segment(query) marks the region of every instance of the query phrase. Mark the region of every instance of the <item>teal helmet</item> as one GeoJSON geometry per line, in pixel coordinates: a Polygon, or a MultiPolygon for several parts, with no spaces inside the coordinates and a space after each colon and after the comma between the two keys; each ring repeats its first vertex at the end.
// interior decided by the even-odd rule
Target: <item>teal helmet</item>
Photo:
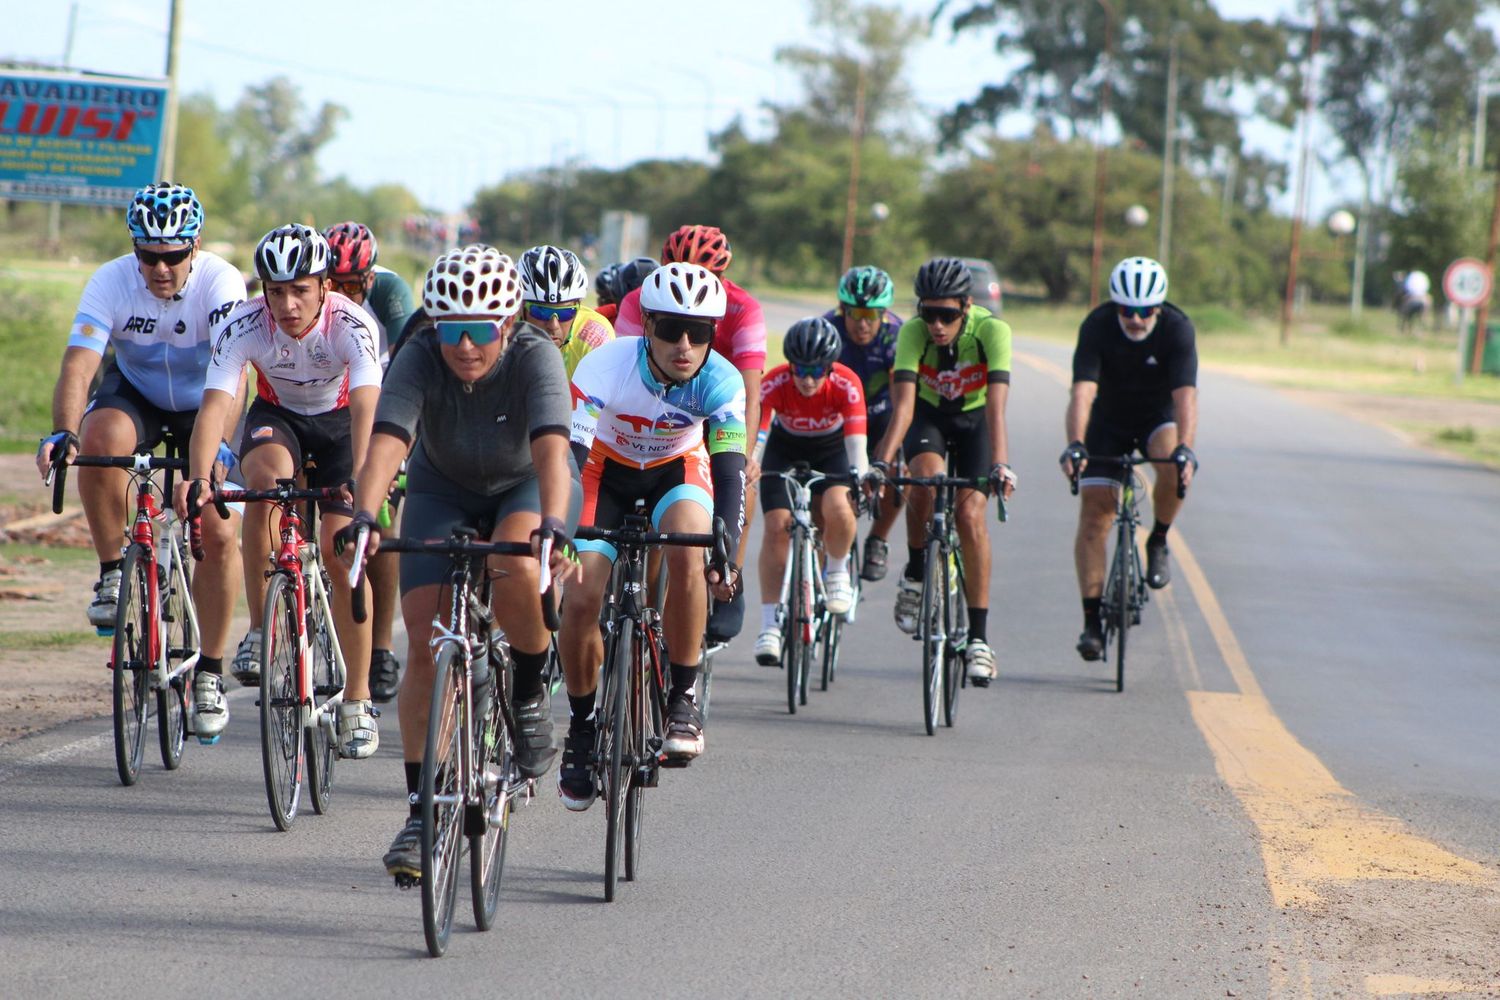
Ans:
{"type": "Polygon", "coordinates": [[[191,241],[199,236],[203,222],[203,210],[193,190],[185,186],[169,182],[145,186],[135,195],[126,211],[127,226],[134,241],[138,243],[191,241]]]}
{"type": "Polygon", "coordinates": [[[839,283],[838,298],[842,304],[857,308],[888,308],[893,304],[894,290],[891,278],[884,270],[871,266],[854,267],[846,272],[839,283]]]}

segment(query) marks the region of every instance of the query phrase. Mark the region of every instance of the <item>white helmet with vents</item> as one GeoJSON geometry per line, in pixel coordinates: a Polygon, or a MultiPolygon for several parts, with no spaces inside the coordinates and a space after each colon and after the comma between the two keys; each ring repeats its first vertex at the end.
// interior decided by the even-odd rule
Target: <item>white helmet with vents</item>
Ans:
{"type": "Polygon", "coordinates": [[[265,235],[255,249],[254,260],[257,274],[263,282],[287,282],[303,277],[327,274],[331,256],[327,240],[315,229],[296,222],[274,229],[265,235]]]}
{"type": "Polygon", "coordinates": [[[550,304],[578,301],[586,297],[590,289],[588,274],[582,262],[572,251],[548,245],[540,245],[527,250],[520,257],[519,268],[524,297],[528,301],[550,304]]]}
{"type": "Polygon", "coordinates": [[[640,304],[643,310],[658,313],[719,320],[726,314],[727,300],[722,281],[705,267],[691,263],[675,262],[659,267],[647,277],[641,287],[640,304]]]}
{"type": "Polygon", "coordinates": [[[1166,299],[1168,283],[1166,273],[1162,265],[1153,259],[1142,257],[1133,257],[1122,260],[1112,271],[1109,282],[1110,295],[1113,302],[1119,305],[1134,307],[1152,307],[1161,305],[1166,299]]]}
{"type": "Polygon", "coordinates": [[[521,281],[512,259],[492,247],[476,244],[449,250],[437,259],[427,273],[423,293],[423,308],[432,319],[458,315],[486,316],[502,319],[513,316],[519,311],[523,297],[521,281]]]}

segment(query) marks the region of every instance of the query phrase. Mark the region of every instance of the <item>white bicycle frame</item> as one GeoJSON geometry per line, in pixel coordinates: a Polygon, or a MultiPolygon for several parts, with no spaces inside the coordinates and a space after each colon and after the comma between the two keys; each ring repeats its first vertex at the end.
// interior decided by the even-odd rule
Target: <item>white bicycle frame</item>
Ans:
{"type": "Polygon", "coordinates": [[[792,580],[795,563],[800,559],[803,563],[803,580],[810,582],[809,605],[809,619],[802,638],[808,644],[814,643],[821,634],[826,622],[823,610],[826,602],[822,574],[818,570],[816,552],[819,533],[813,520],[811,506],[814,486],[828,477],[818,472],[811,472],[803,482],[788,473],[778,475],[787,490],[791,502],[793,523],[789,528],[790,546],[783,573],[777,612],[777,626],[784,627],[790,612],[792,580]],[[805,539],[805,543],[799,546],[798,537],[805,539]]]}
{"type": "Polygon", "coordinates": [[[336,708],[343,702],[348,673],[332,613],[329,591],[325,581],[326,571],[318,557],[317,542],[304,540],[299,550],[307,610],[313,611],[306,624],[313,626],[300,629],[298,652],[302,688],[299,692],[299,721],[303,730],[321,729],[325,737],[336,744],[336,708]],[[311,661],[313,630],[318,627],[326,629],[340,684],[339,690],[319,703],[313,685],[314,665],[311,661]]]}
{"type": "Polygon", "coordinates": [[[182,594],[182,607],[188,618],[191,638],[195,641],[195,651],[174,669],[169,669],[169,626],[164,614],[158,615],[156,621],[158,654],[150,674],[150,687],[153,692],[167,689],[172,681],[194,670],[201,656],[201,633],[195,605],[186,573],[184,557],[186,545],[182,532],[182,524],[169,506],[160,516],[163,523],[156,539],[156,559],[160,578],[158,582],[160,608],[164,611],[168,605],[168,592],[161,592],[160,582],[165,579],[170,589],[182,594]]]}

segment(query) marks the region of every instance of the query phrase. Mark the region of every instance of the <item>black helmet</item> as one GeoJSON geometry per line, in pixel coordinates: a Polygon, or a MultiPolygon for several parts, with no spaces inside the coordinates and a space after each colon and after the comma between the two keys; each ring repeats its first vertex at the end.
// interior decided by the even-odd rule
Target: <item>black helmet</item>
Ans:
{"type": "Polygon", "coordinates": [[[594,286],[598,303],[607,304],[618,302],[621,297],[618,290],[618,282],[619,270],[622,265],[617,263],[607,265],[599,269],[594,278],[594,286]]]}
{"type": "Polygon", "coordinates": [[[783,342],[783,353],[788,362],[795,365],[829,365],[839,357],[842,347],[841,339],[835,327],[820,315],[799,320],[788,329],[783,342]]]}
{"type": "Polygon", "coordinates": [[[894,287],[889,275],[882,269],[872,266],[852,267],[841,279],[838,291],[838,297],[841,304],[857,308],[890,308],[894,298],[894,287]]]}
{"type": "Polygon", "coordinates": [[[969,296],[972,285],[972,276],[965,262],[958,258],[934,258],[921,266],[916,276],[915,290],[918,300],[927,300],[947,298],[965,298],[969,296]]]}
{"type": "Polygon", "coordinates": [[[617,277],[620,299],[624,298],[629,292],[641,287],[647,277],[661,265],[654,257],[640,256],[628,262],[619,264],[617,277]]]}

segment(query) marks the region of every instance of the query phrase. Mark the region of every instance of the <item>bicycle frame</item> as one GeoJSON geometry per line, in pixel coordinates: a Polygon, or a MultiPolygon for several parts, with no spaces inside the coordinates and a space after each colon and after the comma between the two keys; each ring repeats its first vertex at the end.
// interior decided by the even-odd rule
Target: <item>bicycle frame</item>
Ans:
{"type": "Polygon", "coordinates": [[[785,626],[789,619],[793,627],[799,629],[801,642],[812,646],[828,623],[819,611],[825,604],[825,591],[822,576],[817,567],[817,550],[821,535],[813,519],[812,502],[815,486],[831,477],[822,473],[808,469],[805,463],[796,463],[790,471],[763,473],[763,478],[780,477],[792,502],[791,545],[783,574],[778,607],[778,624],[785,626]],[[799,569],[803,591],[795,614],[792,609],[793,579],[799,569]]]}

